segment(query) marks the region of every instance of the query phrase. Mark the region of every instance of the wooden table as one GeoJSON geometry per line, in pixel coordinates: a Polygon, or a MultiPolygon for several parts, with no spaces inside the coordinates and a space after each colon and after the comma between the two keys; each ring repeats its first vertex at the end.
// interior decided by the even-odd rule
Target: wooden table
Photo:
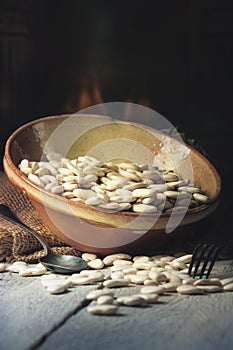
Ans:
{"type": "MultiPolygon", "coordinates": [[[[67,293],[59,295],[49,295],[40,282],[40,277],[22,277],[17,274],[7,272],[0,274],[0,350],[61,349],[100,350],[104,349],[119,350],[185,349],[202,350],[229,350],[233,348],[233,333],[232,329],[233,321],[233,293],[229,292],[192,296],[184,296],[174,293],[170,293],[165,296],[161,296],[158,303],[144,307],[121,307],[118,316],[98,316],[90,315],[87,311],[87,302],[85,297],[88,292],[98,287],[98,285],[76,287],[67,293]]],[[[226,274],[233,271],[233,261],[218,261],[214,273],[222,273],[226,274]]],[[[116,296],[133,294],[141,289],[139,285],[135,287],[120,288],[114,290],[116,296]]]]}

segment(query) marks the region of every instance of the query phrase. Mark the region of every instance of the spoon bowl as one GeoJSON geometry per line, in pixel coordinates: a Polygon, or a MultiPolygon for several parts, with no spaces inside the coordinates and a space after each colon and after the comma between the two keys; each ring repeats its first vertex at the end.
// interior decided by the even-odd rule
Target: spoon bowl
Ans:
{"type": "Polygon", "coordinates": [[[39,259],[39,262],[43,264],[46,268],[54,272],[62,274],[71,274],[82,270],[87,268],[87,264],[82,258],[74,256],[68,255],[57,254],[53,252],[44,239],[35,231],[19,220],[7,205],[0,204],[0,217],[1,217],[22,228],[32,234],[35,238],[39,240],[45,251],[45,255],[39,259]]]}
{"type": "Polygon", "coordinates": [[[50,251],[48,254],[40,258],[39,261],[40,262],[48,269],[54,272],[62,274],[69,274],[77,272],[82,270],[86,268],[87,266],[86,262],[82,259],[78,257],[69,255],[66,255],[56,254],[50,251]]]}

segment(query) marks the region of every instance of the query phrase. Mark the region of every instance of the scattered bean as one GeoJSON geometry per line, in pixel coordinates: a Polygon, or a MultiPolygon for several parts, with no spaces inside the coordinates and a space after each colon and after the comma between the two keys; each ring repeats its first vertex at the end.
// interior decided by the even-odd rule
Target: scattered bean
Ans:
{"type": "Polygon", "coordinates": [[[227,277],[229,278],[221,279],[221,284],[224,286],[228,284],[229,284],[233,283],[233,277],[227,277]]]}
{"type": "Polygon", "coordinates": [[[107,280],[103,282],[104,287],[109,288],[121,287],[125,287],[129,285],[129,282],[127,280],[123,279],[115,279],[113,280],[107,280]]]}
{"type": "Polygon", "coordinates": [[[119,308],[115,305],[110,305],[105,304],[101,305],[92,305],[87,308],[87,311],[92,314],[95,315],[115,315],[117,313],[118,309],[119,308]]]}
{"type": "Polygon", "coordinates": [[[145,300],[140,296],[138,295],[134,295],[130,296],[122,296],[118,298],[117,299],[117,303],[128,306],[136,306],[141,305],[143,304],[145,300]]]}
{"type": "Polygon", "coordinates": [[[63,282],[59,281],[55,281],[46,287],[46,291],[50,293],[51,294],[60,294],[66,292],[68,289],[70,284],[64,281],[63,282]]]}
{"type": "Polygon", "coordinates": [[[158,301],[159,295],[154,293],[149,293],[151,294],[140,294],[140,295],[144,300],[146,303],[151,304],[149,303],[154,303],[158,301]]]}
{"type": "Polygon", "coordinates": [[[96,269],[102,269],[104,267],[104,263],[101,259],[97,258],[97,259],[92,260],[88,262],[87,261],[87,265],[91,268],[96,269]]]}
{"type": "Polygon", "coordinates": [[[5,272],[7,268],[7,264],[5,263],[0,263],[0,272],[5,272]]]}
{"type": "Polygon", "coordinates": [[[114,254],[108,255],[103,259],[104,264],[107,266],[108,266],[112,265],[115,260],[120,259],[127,260],[131,260],[132,257],[130,255],[122,253],[118,253],[114,254]]]}
{"type": "Polygon", "coordinates": [[[188,285],[181,285],[177,287],[176,291],[181,294],[187,295],[198,294],[203,294],[205,292],[203,288],[197,287],[192,285],[186,284],[188,285]]]}
{"type": "Polygon", "coordinates": [[[101,295],[103,296],[99,296],[97,299],[97,304],[99,305],[112,304],[114,300],[113,296],[109,295],[101,295]]]}
{"type": "Polygon", "coordinates": [[[222,283],[221,283],[220,279],[216,278],[209,278],[207,279],[199,279],[195,281],[194,281],[193,285],[196,286],[203,286],[214,285],[222,287],[222,283]]]}
{"type": "Polygon", "coordinates": [[[224,284],[223,290],[226,291],[233,291],[233,283],[229,283],[225,285],[224,284]]]}
{"type": "Polygon", "coordinates": [[[163,294],[165,292],[165,288],[161,285],[159,286],[148,286],[142,287],[141,292],[141,294],[163,294]]]}
{"type": "Polygon", "coordinates": [[[81,258],[87,262],[89,262],[93,260],[97,259],[97,255],[95,254],[87,253],[83,253],[81,257],[83,257],[81,258]]]}
{"type": "Polygon", "coordinates": [[[200,286],[205,292],[210,293],[222,292],[223,288],[222,286],[216,285],[202,285],[200,286]]]}

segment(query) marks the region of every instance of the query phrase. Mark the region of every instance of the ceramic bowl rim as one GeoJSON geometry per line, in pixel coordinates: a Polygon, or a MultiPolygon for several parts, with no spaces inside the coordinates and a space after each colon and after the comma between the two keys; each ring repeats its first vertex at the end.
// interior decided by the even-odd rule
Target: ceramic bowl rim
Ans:
{"type": "MultiPolygon", "coordinates": [[[[21,132],[30,127],[41,122],[45,122],[52,119],[61,119],[61,121],[73,114],[61,114],[59,115],[54,115],[41,117],[28,122],[22,125],[15,130],[9,137],[6,142],[3,163],[6,174],[8,176],[7,166],[9,166],[13,173],[24,182],[26,187],[31,191],[24,191],[29,199],[34,196],[31,194],[35,191],[41,192],[49,198],[60,201],[63,203],[69,203],[71,206],[71,201],[59,195],[50,193],[42,188],[32,183],[19,169],[15,164],[12,159],[11,154],[11,146],[14,140],[21,132]]],[[[191,146],[187,144],[185,144],[189,149],[202,158],[204,162],[208,164],[208,166],[211,170],[214,175],[216,183],[217,184],[216,189],[215,196],[210,199],[208,203],[200,205],[197,207],[189,209],[185,214],[185,216],[189,216],[204,211],[215,203],[219,198],[221,191],[222,183],[220,175],[215,167],[206,157],[191,146]]],[[[76,202],[72,202],[72,206],[95,210],[96,212],[100,212],[95,207],[88,205],[84,203],[76,202]]],[[[138,216],[138,213],[128,212],[111,212],[111,215],[135,217],[138,216]]],[[[155,217],[156,213],[151,214],[149,213],[143,213],[141,217],[155,217]]],[[[160,217],[163,218],[169,217],[172,213],[160,213],[160,217]]],[[[172,139],[175,139],[171,136],[163,133],[159,130],[155,129],[157,132],[162,134],[172,139]]],[[[14,185],[22,190],[14,179],[10,179],[14,184],[14,185]]],[[[122,123],[131,124],[137,125],[137,123],[127,122],[122,121],[122,123]]],[[[173,212],[173,215],[178,215],[182,212],[180,211],[176,213],[173,212]]],[[[55,204],[53,208],[59,211],[55,204]]],[[[180,143],[179,139],[175,141],[180,143]]],[[[109,119],[109,117],[103,116],[105,117],[109,119]]],[[[102,117],[101,115],[96,115],[102,117]]],[[[104,212],[107,214],[109,212],[104,212]]]]}

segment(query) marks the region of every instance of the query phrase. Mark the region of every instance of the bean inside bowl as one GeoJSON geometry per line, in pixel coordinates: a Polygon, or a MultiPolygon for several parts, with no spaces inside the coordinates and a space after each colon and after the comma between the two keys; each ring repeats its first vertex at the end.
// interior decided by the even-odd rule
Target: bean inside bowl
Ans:
{"type": "Polygon", "coordinates": [[[33,121],[22,126],[11,135],[6,143],[4,161],[5,172],[13,184],[26,194],[48,228],[63,241],[81,250],[103,254],[141,248],[144,244],[150,247],[159,247],[169,235],[177,234],[180,228],[198,221],[210,214],[217,207],[221,184],[219,176],[215,168],[205,157],[189,146],[157,130],[139,124],[119,121],[106,117],[94,115],[79,114],[74,116],[66,115],[44,117],[33,121]],[[166,169],[175,173],[199,187],[204,194],[208,196],[208,201],[185,211],[177,210],[152,212],[127,210],[110,210],[92,205],[82,201],[73,201],[57,193],[52,193],[29,179],[18,167],[23,158],[33,162],[44,162],[46,154],[54,152],[69,160],[81,157],[93,157],[101,162],[117,164],[127,163],[152,165],[156,163],[161,169],[166,169]]]}

